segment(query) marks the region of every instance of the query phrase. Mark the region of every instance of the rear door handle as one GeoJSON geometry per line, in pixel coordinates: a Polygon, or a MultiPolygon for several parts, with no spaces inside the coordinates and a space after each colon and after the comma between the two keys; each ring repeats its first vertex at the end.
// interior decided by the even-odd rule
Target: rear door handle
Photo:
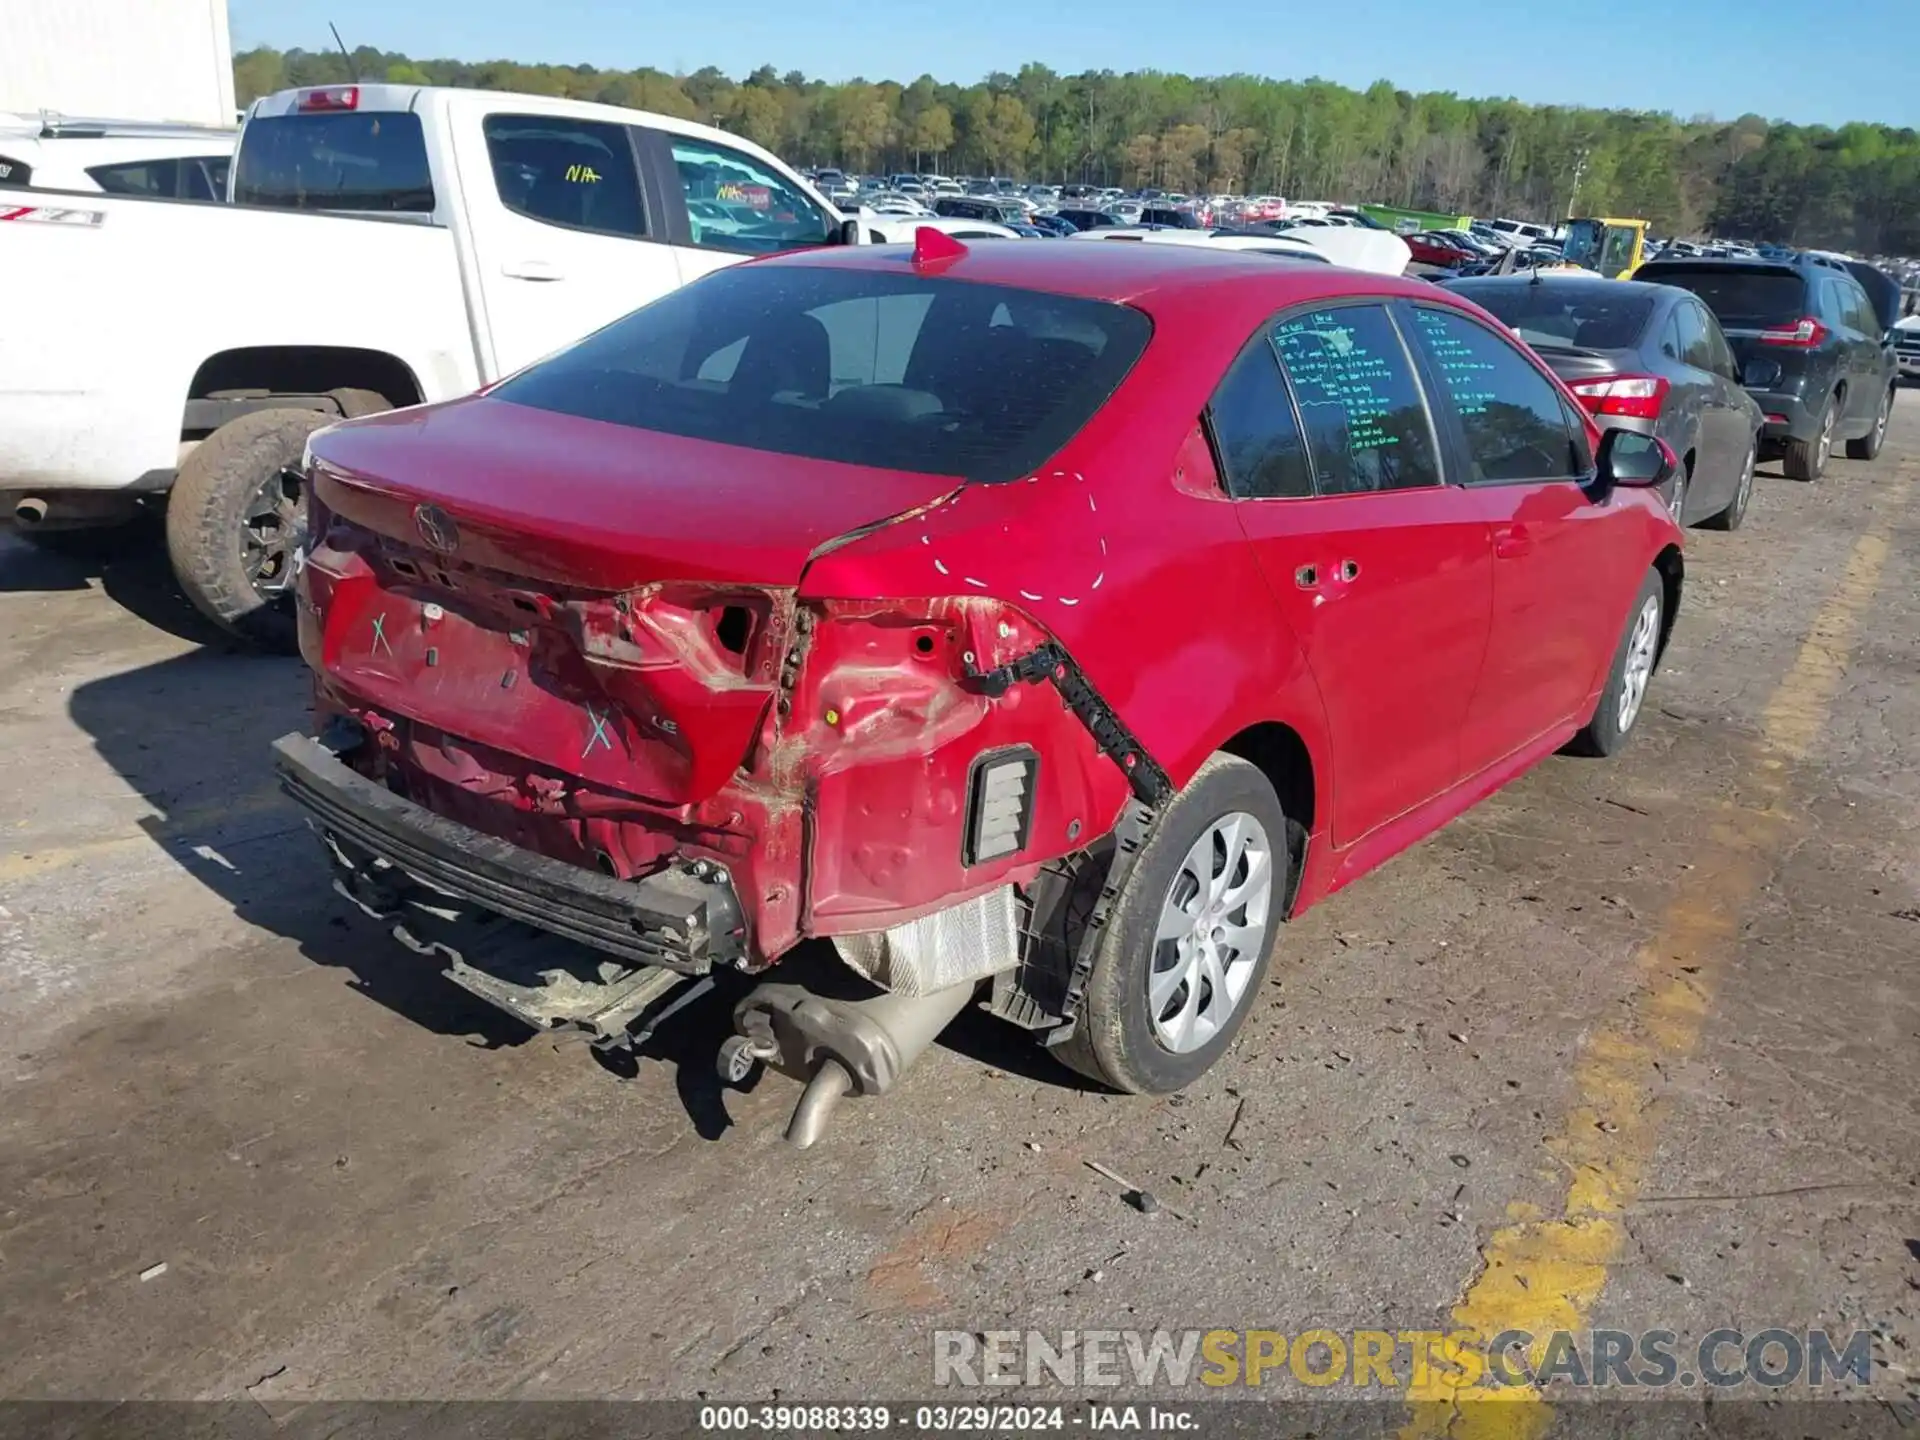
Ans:
{"type": "Polygon", "coordinates": [[[1533,547],[1532,535],[1524,525],[1497,526],[1494,533],[1495,553],[1497,558],[1518,558],[1529,554],[1533,547]]]}
{"type": "Polygon", "coordinates": [[[542,282],[557,281],[565,278],[563,271],[551,262],[537,259],[528,259],[519,261],[502,263],[501,272],[507,277],[542,282]]]}

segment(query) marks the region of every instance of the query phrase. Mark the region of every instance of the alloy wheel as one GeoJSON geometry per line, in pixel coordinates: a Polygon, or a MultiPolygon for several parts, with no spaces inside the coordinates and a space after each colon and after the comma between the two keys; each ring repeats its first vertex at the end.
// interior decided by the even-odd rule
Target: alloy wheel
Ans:
{"type": "Polygon", "coordinates": [[[1146,982],[1149,1021],[1155,1039],[1170,1052],[1185,1053],[1201,1048],[1221,1032],[1246,996],[1264,950],[1271,909],[1275,870],[1272,843],[1263,824],[1251,814],[1236,811],[1218,819],[1202,833],[1184,857],[1162,905],[1146,982]]]}
{"type": "Polygon", "coordinates": [[[285,593],[294,573],[294,555],[305,532],[304,480],[296,470],[284,467],[271,473],[250,497],[242,516],[240,537],[243,563],[249,583],[262,600],[275,601],[285,593]]]}
{"type": "Polygon", "coordinates": [[[1628,641],[1617,711],[1617,728],[1624,735],[1634,724],[1653,671],[1658,648],[1660,602],[1657,596],[1649,595],[1637,616],[1628,641]]]}

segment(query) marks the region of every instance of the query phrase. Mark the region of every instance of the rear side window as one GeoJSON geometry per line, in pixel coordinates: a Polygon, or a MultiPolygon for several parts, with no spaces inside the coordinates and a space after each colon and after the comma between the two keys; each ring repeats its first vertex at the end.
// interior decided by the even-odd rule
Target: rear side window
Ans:
{"type": "Polygon", "coordinates": [[[1444,394],[1460,424],[1470,464],[1469,483],[1499,483],[1572,478],[1584,472],[1584,448],[1576,440],[1558,389],[1513,345],[1467,317],[1421,307],[1416,313],[1416,330],[1444,394]]]}
{"type": "Polygon", "coordinates": [[[1273,328],[1272,338],[1297,402],[1320,495],[1371,492],[1438,485],[1440,477],[1431,425],[1399,333],[1383,307],[1362,305],[1305,313],[1284,320],[1273,328]]]}
{"type": "Polygon", "coordinates": [[[390,213],[431,213],[436,205],[420,118],[411,112],[358,111],[257,117],[247,122],[235,161],[235,203],[284,209],[390,213]]]}
{"type": "Polygon", "coordinates": [[[1701,370],[1713,370],[1713,352],[1708,336],[1705,313],[1697,306],[1690,303],[1680,303],[1675,308],[1676,331],[1679,345],[1678,358],[1688,365],[1701,370]]]}
{"type": "Polygon", "coordinates": [[[1230,368],[1209,405],[1207,416],[1228,494],[1237,499],[1263,499],[1311,496],[1313,487],[1300,425],[1270,345],[1263,334],[1245,348],[1230,368]]]}
{"type": "Polygon", "coordinates": [[[1795,322],[1808,313],[1807,281],[1793,271],[1731,267],[1670,265],[1662,264],[1637,271],[1636,278],[1688,289],[1705,302],[1726,329],[1758,329],[1795,322]]]}
{"type": "Polygon", "coordinates": [[[87,173],[106,193],[173,197],[179,193],[181,161],[172,158],[96,166],[88,168],[87,173]]]}
{"type": "Polygon", "coordinates": [[[1085,425],[1120,383],[1148,342],[1152,325],[1140,311],[1107,302],[892,272],[781,265],[726,267],[637,311],[495,388],[493,397],[539,409],[774,453],[987,482],[1012,481],[1032,472],[1085,425]]]}
{"type": "Polygon", "coordinates": [[[621,124],[546,116],[496,114],[485,116],[482,127],[497,192],[506,209],[533,220],[563,228],[629,238],[646,234],[638,175],[628,131],[621,124]]]}
{"type": "Polygon", "coordinates": [[[0,155],[0,187],[26,187],[31,179],[32,167],[24,162],[6,155],[0,155]]]}

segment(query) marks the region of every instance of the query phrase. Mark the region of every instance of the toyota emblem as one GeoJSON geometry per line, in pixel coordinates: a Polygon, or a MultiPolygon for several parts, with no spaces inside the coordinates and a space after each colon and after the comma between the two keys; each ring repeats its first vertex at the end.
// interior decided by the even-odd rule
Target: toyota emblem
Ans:
{"type": "Polygon", "coordinates": [[[429,547],[444,554],[452,554],[459,544],[459,532],[452,518],[437,505],[423,504],[415,508],[413,516],[416,527],[421,537],[429,547]]]}

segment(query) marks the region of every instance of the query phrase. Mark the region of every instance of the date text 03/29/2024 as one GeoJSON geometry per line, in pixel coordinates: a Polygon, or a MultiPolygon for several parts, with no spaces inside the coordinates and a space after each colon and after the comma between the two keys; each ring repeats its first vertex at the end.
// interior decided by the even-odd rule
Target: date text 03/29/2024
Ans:
{"type": "Polygon", "coordinates": [[[1191,1408],[1156,1405],[1045,1404],[1031,1405],[961,1403],[906,1406],[866,1405],[702,1405],[697,1421],[701,1433],[812,1433],[822,1431],[850,1433],[898,1430],[927,1433],[1109,1431],[1191,1432],[1198,1429],[1198,1418],[1191,1408]]]}

